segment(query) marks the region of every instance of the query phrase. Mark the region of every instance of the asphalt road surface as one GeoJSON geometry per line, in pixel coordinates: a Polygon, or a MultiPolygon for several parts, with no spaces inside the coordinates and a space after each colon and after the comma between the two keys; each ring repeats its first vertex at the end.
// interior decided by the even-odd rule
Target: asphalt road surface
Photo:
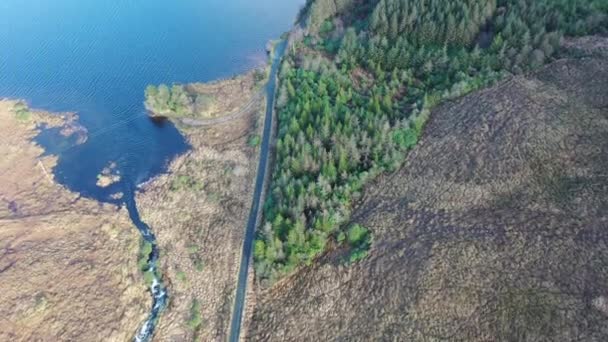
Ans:
{"type": "Polygon", "coordinates": [[[249,265],[251,261],[255,231],[260,209],[260,203],[262,200],[262,194],[265,187],[265,178],[268,160],[270,146],[272,123],[274,112],[274,104],[279,66],[286,47],[286,41],[282,41],[276,45],[270,74],[268,83],[266,87],[267,99],[267,103],[261,147],[259,163],[253,199],[246,229],[245,237],[243,245],[241,261],[238,276],[238,280],[234,305],[231,322],[229,340],[231,342],[238,342],[240,336],[243,312],[246,294],[247,283],[249,265]]]}

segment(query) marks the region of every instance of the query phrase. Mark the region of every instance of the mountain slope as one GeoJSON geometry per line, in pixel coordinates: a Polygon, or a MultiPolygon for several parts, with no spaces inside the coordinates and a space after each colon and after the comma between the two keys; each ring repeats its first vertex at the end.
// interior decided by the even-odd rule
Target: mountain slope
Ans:
{"type": "Polygon", "coordinates": [[[515,76],[490,88],[441,105],[433,111],[420,143],[409,155],[399,170],[378,180],[366,190],[361,203],[353,213],[353,221],[371,229],[375,238],[368,258],[352,266],[343,266],[340,248],[325,254],[310,267],[304,268],[259,295],[249,339],[268,341],[446,340],[455,341],[536,341],[607,340],[608,333],[608,175],[608,39],[595,37],[566,42],[569,57],[560,59],[529,76],[515,76]]]}
{"type": "Polygon", "coordinates": [[[344,258],[351,262],[365,258],[374,234],[368,227],[350,224],[353,209],[367,184],[381,174],[399,168],[410,150],[416,145],[431,109],[438,105],[490,85],[506,77],[533,71],[554,60],[563,36],[577,36],[608,30],[608,3],[604,0],[573,1],[567,0],[381,0],[317,0],[309,2],[301,16],[304,27],[291,34],[291,47],[280,72],[280,90],[277,101],[278,127],[275,164],[264,214],[264,223],[258,233],[255,248],[256,276],[263,285],[269,285],[307,265],[335,246],[348,246],[350,251],[344,258]]]}

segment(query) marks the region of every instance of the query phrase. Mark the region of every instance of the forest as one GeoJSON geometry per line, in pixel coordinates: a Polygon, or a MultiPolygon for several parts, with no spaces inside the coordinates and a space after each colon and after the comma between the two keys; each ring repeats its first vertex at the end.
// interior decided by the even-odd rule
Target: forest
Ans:
{"type": "Polygon", "coordinates": [[[276,160],[264,210],[264,222],[256,237],[254,252],[257,276],[263,282],[270,284],[303,265],[308,265],[330,247],[350,249],[352,256],[345,261],[352,262],[362,259],[372,242],[370,230],[350,223],[350,215],[366,184],[381,173],[395,170],[402,166],[408,151],[416,145],[432,108],[442,101],[453,99],[496,82],[508,76],[532,71],[551,61],[559,51],[563,37],[593,34],[605,34],[608,26],[608,0],[390,0],[368,1],[342,0],[313,0],[308,3],[298,19],[308,25],[307,34],[295,44],[283,62],[277,103],[278,125],[276,160]]]}

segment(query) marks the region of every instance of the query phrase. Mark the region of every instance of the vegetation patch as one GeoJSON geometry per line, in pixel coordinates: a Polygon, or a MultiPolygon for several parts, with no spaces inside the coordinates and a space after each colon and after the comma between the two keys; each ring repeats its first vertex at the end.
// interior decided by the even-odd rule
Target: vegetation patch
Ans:
{"type": "Polygon", "coordinates": [[[251,135],[248,141],[248,145],[255,148],[259,146],[261,142],[261,138],[259,135],[255,134],[253,135],[251,135]]]}
{"type": "Polygon", "coordinates": [[[157,87],[153,85],[149,85],[145,91],[146,100],[145,103],[147,108],[153,112],[161,115],[170,113],[174,115],[181,116],[192,115],[194,111],[194,106],[195,102],[199,102],[205,108],[211,105],[212,99],[208,96],[196,96],[186,92],[183,85],[173,85],[170,89],[166,84],[162,84],[157,87]]]}
{"type": "Polygon", "coordinates": [[[150,271],[145,271],[144,274],[144,279],[145,283],[147,286],[151,286],[153,284],[154,280],[154,272],[150,271]]]}
{"type": "Polygon", "coordinates": [[[200,249],[198,245],[189,245],[187,248],[188,254],[189,252],[189,257],[196,270],[199,272],[203,271],[204,267],[202,259],[200,255],[200,249]]]}
{"type": "Polygon", "coordinates": [[[187,284],[188,280],[187,279],[186,273],[183,271],[180,270],[176,272],[176,276],[178,280],[182,283],[187,284]]]}
{"type": "Polygon", "coordinates": [[[200,258],[196,257],[198,258],[193,259],[193,264],[195,268],[198,272],[202,272],[204,270],[204,266],[203,262],[200,258]]]}
{"type": "Polygon", "coordinates": [[[15,115],[15,116],[19,121],[24,122],[30,121],[32,115],[30,110],[27,105],[23,102],[16,102],[12,110],[15,115]]]}
{"type": "Polygon", "coordinates": [[[187,322],[188,327],[192,330],[196,330],[200,327],[203,322],[201,314],[201,307],[200,302],[196,299],[194,299],[191,305],[190,314],[189,318],[187,322]]]}
{"type": "Polygon", "coordinates": [[[193,254],[195,254],[199,252],[199,246],[194,244],[190,245],[187,248],[188,253],[193,254]]]}
{"type": "Polygon", "coordinates": [[[171,185],[170,187],[171,191],[177,191],[189,189],[196,191],[201,191],[203,188],[203,183],[193,178],[188,175],[181,174],[172,179],[171,185]]]}
{"type": "Polygon", "coordinates": [[[346,239],[346,241],[350,247],[350,253],[346,262],[353,263],[363,259],[367,256],[372,244],[372,236],[370,231],[366,228],[358,224],[354,224],[348,229],[346,233],[340,232],[337,239],[338,243],[343,243],[346,239]]]}
{"type": "Polygon", "coordinates": [[[140,244],[140,249],[139,253],[138,262],[139,269],[143,272],[147,272],[149,267],[148,261],[153,249],[153,245],[149,242],[144,240],[142,240],[140,244]]]}
{"type": "Polygon", "coordinates": [[[148,111],[157,116],[181,119],[212,119],[230,115],[240,110],[247,111],[252,103],[260,99],[261,85],[265,82],[267,75],[265,69],[256,69],[246,74],[210,83],[174,84],[170,86],[163,84],[157,86],[149,85],[145,91],[145,106],[148,111]]]}

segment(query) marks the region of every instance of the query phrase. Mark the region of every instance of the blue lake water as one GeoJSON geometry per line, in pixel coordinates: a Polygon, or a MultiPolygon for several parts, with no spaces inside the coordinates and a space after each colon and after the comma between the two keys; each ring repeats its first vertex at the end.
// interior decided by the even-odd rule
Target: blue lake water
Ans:
{"type": "MultiPolygon", "coordinates": [[[[303,0],[177,0],[132,0],[110,1],[88,0],[1,0],[0,5],[0,97],[23,98],[33,107],[53,111],[77,112],[81,123],[89,130],[89,139],[84,145],[66,149],[66,143],[48,149],[61,155],[55,176],[61,183],[87,196],[104,199],[115,189],[103,190],[96,186],[96,175],[111,161],[117,162],[124,183],[138,184],[163,171],[168,160],[188,147],[172,124],[156,124],[147,118],[143,105],[143,94],[146,84],[205,81],[234,75],[265,61],[264,44],[289,29],[303,0]]],[[[39,139],[44,143],[58,140],[48,132],[39,139]]]]}
{"type": "MultiPolygon", "coordinates": [[[[137,185],[164,171],[171,159],[189,147],[172,124],[154,122],[148,118],[143,105],[143,93],[147,84],[201,82],[231,76],[266,62],[265,43],[290,29],[297,12],[305,0],[129,0],[111,1],[89,0],[0,0],[0,97],[24,99],[34,108],[57,112],[77,112],[82,125],[88,130],[88,140],[83,144],[76,144],[76,139],[64,139],[56,129],[44,130],[36,139],[51,153],[60,156],[54,172],[57,180],[72,190],[101,201],[124,202],[134,223],[154,249],[148,260],[149,272],[153,272],[159,254],[153,232],[139,217],[134,199],[137,185]],[[121,181],[106,189],[97,187],[97,174],[114,161],[121,176],[121,181]],[[119,192],[124,193],[122,200],[112,200],[110,196],[119,192]]],[[[152,336],[157,318],[166,304],[166,292],[161,280],[155,276],[151,292],[153,296],[153,309],[135,336],[137,341],[148,341],[152,336]]]]}

